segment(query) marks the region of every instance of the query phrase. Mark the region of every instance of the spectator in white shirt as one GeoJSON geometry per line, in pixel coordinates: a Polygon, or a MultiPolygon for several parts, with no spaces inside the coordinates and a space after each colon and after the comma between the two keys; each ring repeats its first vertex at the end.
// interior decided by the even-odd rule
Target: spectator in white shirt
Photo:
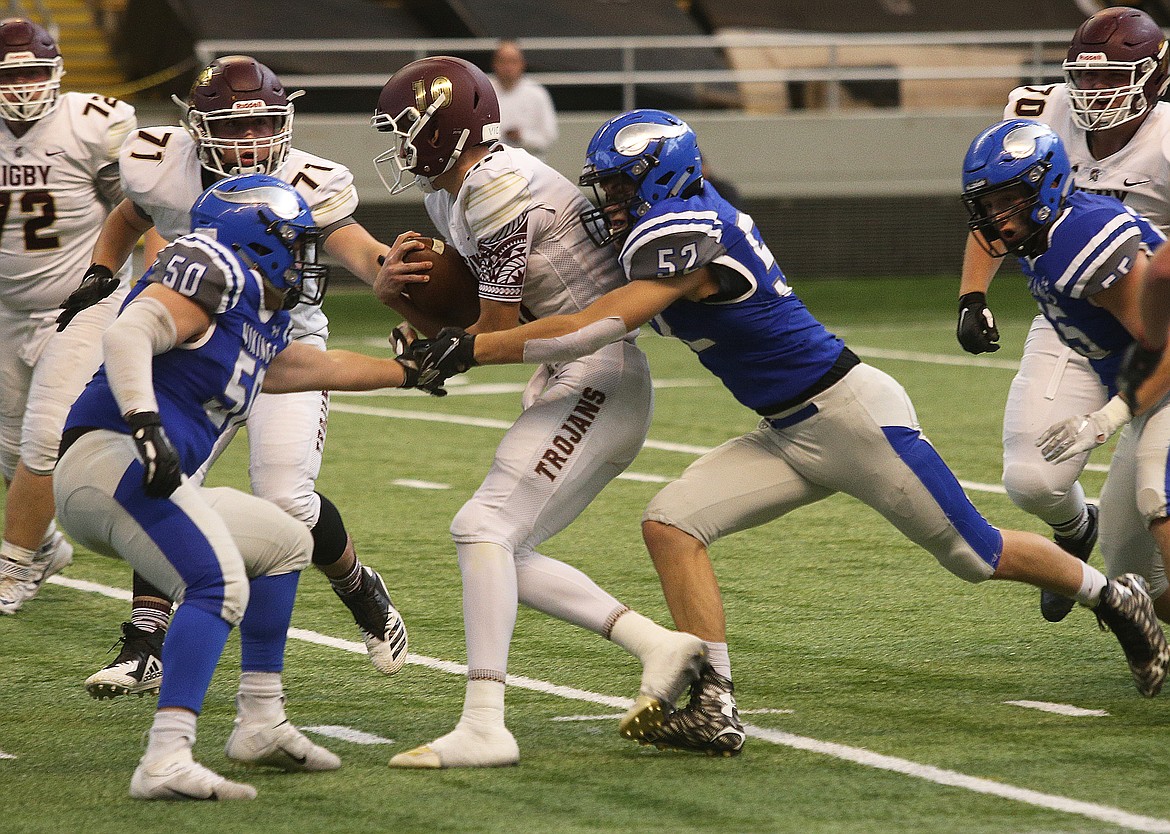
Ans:
{"type": "Polygon", "coordinates": [[[502,138],[505,143],[522,148],[536,156],[543,157],[558,135],[555,109],[550,95],[543,86],[525,77],[526,64],[523,54],[515,40],[502,40],[493,55],[491,81],[499,100],[502,138]]]}

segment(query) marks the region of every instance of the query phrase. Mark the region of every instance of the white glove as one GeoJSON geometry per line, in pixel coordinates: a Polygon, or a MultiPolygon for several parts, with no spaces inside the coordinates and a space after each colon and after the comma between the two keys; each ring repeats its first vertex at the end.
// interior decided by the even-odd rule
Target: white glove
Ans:
{"type": "Polygon", "coordinates": [[[1040,449],[1045,460],[1051,463],[1060,463],[1098,447],[1106,442],[1115,431],[1131,419],[1131,413],[1127,404],[1116,395],[1101,409],[1090,414],[1071,418],[1055,423],[1042,433],[1035,444],[1040,449]]]}

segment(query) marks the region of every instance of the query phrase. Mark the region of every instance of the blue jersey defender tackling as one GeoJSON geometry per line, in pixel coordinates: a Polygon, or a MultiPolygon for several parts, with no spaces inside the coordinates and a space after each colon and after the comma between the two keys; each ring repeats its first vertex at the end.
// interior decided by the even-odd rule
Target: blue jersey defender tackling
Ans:
{"type": "MultiPolygon", "coordinates": [[[[1056,423],[1036,441],[1045,458],[1057,464],[1096,447],[1131,419],[1126,400],[1134,401],[1133,383],[1124,399],[1116,394],[1127,376],[1118,372],[1126,351],[1155,331],[1144,319],[1142,293],[1151,264],[1165,265],[1169,255],[1162,232],[1114,197],[1079,191],[1072,184],[1070,160],[1060,139],[1048,125],[1016,119],[994,124],[975,138],[964,161],[963,194],[973,235],[993,257],[1016,254],[1041,311],[1063,342],[1086,359],[1112,398],[1101,410],[1056,423]]],[[[1135,573],[1146,578],[1156,612],[1163,621],[1170,620],[1170,596],[1162,553],[1170,555],[1170,527],[1167,523],[1167,447],[1170,443],[1170,410],[1156,397],[1121,433],[1100,498],[1100,545],[1108,576],[1135,573]]]]}
{"type": "Polygon", "coordinates": [[[581,182],[599,188],[601,208],[582,216],[599,243],[616,243],[628,282],[576,314],[546,318],[511,331],[476,335],[449,329],[407,351],[428,384],[477,364],[556,361],[589,352],[647,322],[661,332],[684,340],[739,401],[763,417],[758,430],[727,442],[694,463],[650,502],[641,528],[677,627],[705,639],[710,660],[684,707],[629,736],[645,744],[731,756],[742,749],[744,733],[735,708],[721,596],[707,548],[722,536],[762,524],[840,490],[873,507],[949,570],[964,580],[1011,579],[1058,591],[1092,607],[1120,640],[1139,691],[1149,697],[1161,688],[1170,654],[1141,579],[1130,575],[1112,581],[1036,534],[994,528],[980,515],[923,434],[908,395],[892,377],[864,363],[810,314],[788,285],[753,221],[703,182],[696,136],[686,123],[660,110],[635,110],[604,123],[591,141],[581,182]]]}
{"type": "Polygon", "coordinates": [[[328,271],[315,263],[318,229],[304,200],[291,185],[263,174],[227,178],[205,191],[191,208],[192,232],[173,241],[134,289],[102,341],[104,363],[73,406],[66,424],[53,488],[62,525],[79,542],[98,553],[123,558],[152,583],[180,602],[164,643],[162,687],[147,748],[130,782],[130,796],[140,799],[252,799],[257,793],[250,785],[230,782],[192,759],[196,721],[231,627],[241,626],[241,671],[235,726],[225,749],[230,759],[295,771],[333,770],[340,766],[339,758],[302,735],[286,718],[281,677],[285,642],[300,572],[309,564],[314,541],[304,525],[268,501],[229,488],[204,488],[188,480],[211,454],[218,436],[245,420],[257,393],[331,389],[362,390],[409,384],[417,375],[399,361],[290,343],[289,309],[301,300],[319,304],[328,271]]]}

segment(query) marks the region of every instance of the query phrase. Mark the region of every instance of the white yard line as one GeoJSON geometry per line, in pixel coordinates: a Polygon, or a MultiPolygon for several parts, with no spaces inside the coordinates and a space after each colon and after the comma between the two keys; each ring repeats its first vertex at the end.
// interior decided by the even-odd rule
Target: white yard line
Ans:
{"type": "MultiPolygon", "coordinates": [[[[462,415],[386,408],[333,401],[330,406],[331,411],[369,416],[506,430],[513,424],[508,421],[462,415]]],[[[709,447],[648,439],[644,444],[645,448],[700,456],[710,451],[715,447],[709,447]]],[[[1006,494],[1003,485],[959,480],[965,490],[999,494],[1006,494]]],[[[668,482],[675,479],[669,477],[626,473],[623,479],[628,480],[652,482],[668,482]]]]}
{"type": "Polygon", "coordinates": [[[1007,700],[1004,704],[1072,717],[1105,717],[1111,715],[1106,710],[1082,708],[1066,704],[1028,700],[1007,700]]]}
{"type": "Polygon", "coordinates": [[[357,744],[366,745],[389,745],[397,743],[392,739],[388,739],[345,726],[333,725],[322,725],[318,726],[307,726],[299,727],[300,730],[357,744]]]}
{"type": "MultiPolygon", "coordinates": [[[[1104,822],[1138,831],[1170,834],[1170,821],[1133,814],[1117,808],[1035,791],[873,752],[868,750],[745,724],[744,728],[747,735],[765,742],[823,755],[877,769],[899,773],[933,783],[967,790],[1104,822]]],[[[621,710],[628,709],[633,703],[632,699],[601,694],[518,675],[508,674],[508,685],[562,698],[587,702],[621,710]]],[[[366,654],[364,644],[293,627],[288,635],[293,639],[358,654],[366,654]]],[[[48,583],[128,601],[130,593],[123,590],[57,575],[48,579],[48,583]]],[[[408,663],[464,677],[468,671],[465,665],[411,653],[407,659],[408,663]]]]}

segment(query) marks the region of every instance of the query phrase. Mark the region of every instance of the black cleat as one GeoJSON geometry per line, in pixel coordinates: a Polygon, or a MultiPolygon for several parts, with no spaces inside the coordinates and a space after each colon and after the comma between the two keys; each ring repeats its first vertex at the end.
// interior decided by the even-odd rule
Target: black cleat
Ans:
{"type": "MultiPolygon", "coordinates": [[[[1087,562],[1098,538],[1098,507],[1092,504],[1086,504],[1090,523],[1084,535],[1077,537],[1063,537],[1059,535],[1054,536],[1055,543],[1065,551],[1083,562],[1087,562]]],[[[1040,605],[1042,615],[1048,622],[1059,622],[1064,619],[1076,604],[1075,600],[1052,591],[1042,589],[1040,605]]]]}
{"type": "Polygon", "coordinates": [[[406,662],[408,651],[408,636],[404,620],[393,604],[383,581],[378,573],[368,566],[363,566],[359,588],[351,593],[342,593],[334,586],[334,591],[351,612],[362,634],[371,661],[378,670],[387,675],[392,675],[399,671],[406,662]]]}
{"type": "Polygon", "coordinates": [[[1149,597],[1145,579],[1136,574],[1129,573],[1108,582],[1102,591],[1094,612],[1102,629],[1112,631],[1124,651],[1138,691],[1143,697],[1154,697],[1162,687],[1170,660],[1170,650],[1149,597]]]}
{"type": "Polygon", "coordinates": [[[109,699],[130,694],[145,695],[158,693],[162,679],[161,653],[166,631],[165,629],[147,632],[126,621],[122,626],[122,636],[115,645],[122,644],[122,649],[114,661],[85,680],[86,691],[95,699],[109,699]]]}
{"type": "Polygon", "coordinates": [[[708,664],[704,664],[699,678],[691,687],[688,704],[683,708],[672,712],[664,719],[661,729],[648,734],[641,743],[654,745],[660,749],[672,749],[726,757],[739,755],[747,738],[739,720],[732,681],[720,675],[708,664]]]}

